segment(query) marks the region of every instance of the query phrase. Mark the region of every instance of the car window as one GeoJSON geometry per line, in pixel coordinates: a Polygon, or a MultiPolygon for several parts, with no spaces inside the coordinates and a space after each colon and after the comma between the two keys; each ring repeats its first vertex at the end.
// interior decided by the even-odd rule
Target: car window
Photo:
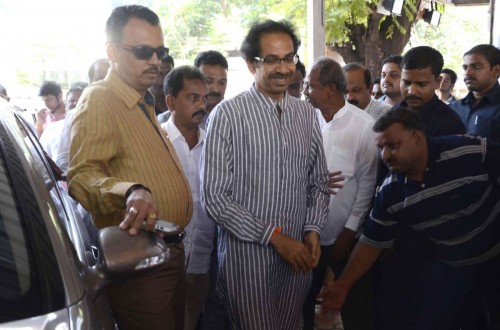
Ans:
{"type": "Polygon", "coordinates": [[[65,302],[64,287],[51,243],[32,189],[9,137],[4,126],[0,125],[0,323],[17,320],[49,313],[64,308],[65,302]]]}
{"type": "Polygon", "coordinates": [[[97,234],[92,227],[90,216],[87,218],[83,218],[82,211],[78,209],[78,203],[69,196],[64,182],[60,181],[56,181],[53,172],[59,170],[54,162],[50,162],[48,157],[44,152],[34,132],[28,124],[18,116],[18,122],[23,133],[26,146],[33,158],[34,164],[43,178],[46,188],[50,195],[54,211],[57,214],[61,224],[63,224],[73,244],[75,252],[83,263],[94,265],[97,261],[97,257],[91,258],[97,255],[97,249],[93,247],[96,245],[97,234]]]}

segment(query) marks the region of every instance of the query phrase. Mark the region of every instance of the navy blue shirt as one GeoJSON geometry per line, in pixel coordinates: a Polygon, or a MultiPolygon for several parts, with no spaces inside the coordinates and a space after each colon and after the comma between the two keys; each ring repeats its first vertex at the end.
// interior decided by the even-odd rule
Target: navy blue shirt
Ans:
{"type": "Polygon", "coordinates": [[[441,259],[453,266],[464,266],[483,262],[500,253],[500,145],[482,138],[467,136],[447,136],[435,138],[428,137],[429,161],[423,182],[409,180],[404,173],[391,173],[387,175],[382,185],[377,188],[374,204],[360,241],[370,246],[381,248],[388,248],[392,246],[401,225],[409,226],[412,230],[424,233],[429,240],[436,244],[436,252],[441,259]]]}
{"type": "Polygon", "coordinates": [[[474,96],[472,92],[469,92],[467,96],[460,100],[453,102],[450,106],[459,115],[467,130],[467,133],[479,136],[490,138],[500,143],[500,86],[498,81],[493,88],[483,97],[479,103],[473,106],[474,96]]]}
{"type": "MultiPolygon", "coordinates": [[[[465,134],[466,132],[464,125],[455,111],[442,101],[435,95],[434,96],[431,101],[425,105],[415,110],[419,113],[423,129],[427,136],[439,136],[459,134],[465,134]]],[[[409,107],[405,100],[394,106],[395,107],[402,106],[409,107]]]]}

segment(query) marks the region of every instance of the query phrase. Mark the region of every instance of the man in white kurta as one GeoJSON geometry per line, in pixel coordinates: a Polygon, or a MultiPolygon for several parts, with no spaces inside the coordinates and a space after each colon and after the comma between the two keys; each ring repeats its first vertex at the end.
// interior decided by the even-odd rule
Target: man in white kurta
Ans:
{"type": "MultiPolygon", "coordinates": [[[[304,308],[305,322],[305,329],[313,329],[314,307],[317,295],[322,286],[327,266],[332,268],[336,276],[338,276],[349,256],[356,239],[356,234],[361,226],[370,207],[374,192],[377,169],[377,152],[372,129],[375,120],[366,112],[348,102],[344,97],[346,89],[346,81],[339,64],[331,59],[327,58],[320,58],[315,62],[306,76],[304,92],[307,101],[316,107],[322,133],[326,162],[330,173],[341,171],[344,178],[341,189],[334,192],[330,199],[328,220],[321,236],[322,256],[318,266],[314,271],[314,276],[311,291],[304,308]]],[[[342,315],[347,330],[352,322],[356,322],[356,329],[369,328],[360,312],[347,310],[342,315]]]]}

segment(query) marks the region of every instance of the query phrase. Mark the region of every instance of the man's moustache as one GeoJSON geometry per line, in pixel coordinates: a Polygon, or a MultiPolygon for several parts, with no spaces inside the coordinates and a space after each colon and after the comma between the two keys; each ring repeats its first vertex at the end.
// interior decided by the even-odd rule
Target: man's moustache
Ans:
{"type": "Polygon", "coordinates": [[[207,94],[207,97],[211,97],[222,98],[222,94],[218,92],[209,92],[211,93],[207,94]]]}
{"type": "Polygon", "coordinates": [[[204,117],[207,113],[204,109],[200,109],[196,111],[195,111],[192,116],[193,117],[198,116],[196,115],[202,114],[204,117]]]}
{"type": "Polygon", "coordinates": [[[144,71],[144,73],[149,73],[154,71],[154,73],[159,74],[159,68],[158,68],[155,66],[150,66],[149,68],[144,71]]]}
{"type": "Polygon", "coordinates": [[[291,76],[290,74],[286,74],[274,73],[269,76],[271,79],[278,78],[278,79],[287,78],[291,76]]]}

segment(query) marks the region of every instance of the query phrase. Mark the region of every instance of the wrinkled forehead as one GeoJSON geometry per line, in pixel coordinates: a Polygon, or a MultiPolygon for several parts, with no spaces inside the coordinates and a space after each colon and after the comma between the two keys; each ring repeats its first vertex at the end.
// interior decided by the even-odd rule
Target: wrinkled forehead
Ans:
{"type": "Polygon", "coordinates": [[[266,33],[262,34],[259,41],[261,50],[261,56],[275,56],[282,57],[294,53],[293,43],[292,39],[288,34],[280,32],[273,32],[271,33],[266,33]]]}

